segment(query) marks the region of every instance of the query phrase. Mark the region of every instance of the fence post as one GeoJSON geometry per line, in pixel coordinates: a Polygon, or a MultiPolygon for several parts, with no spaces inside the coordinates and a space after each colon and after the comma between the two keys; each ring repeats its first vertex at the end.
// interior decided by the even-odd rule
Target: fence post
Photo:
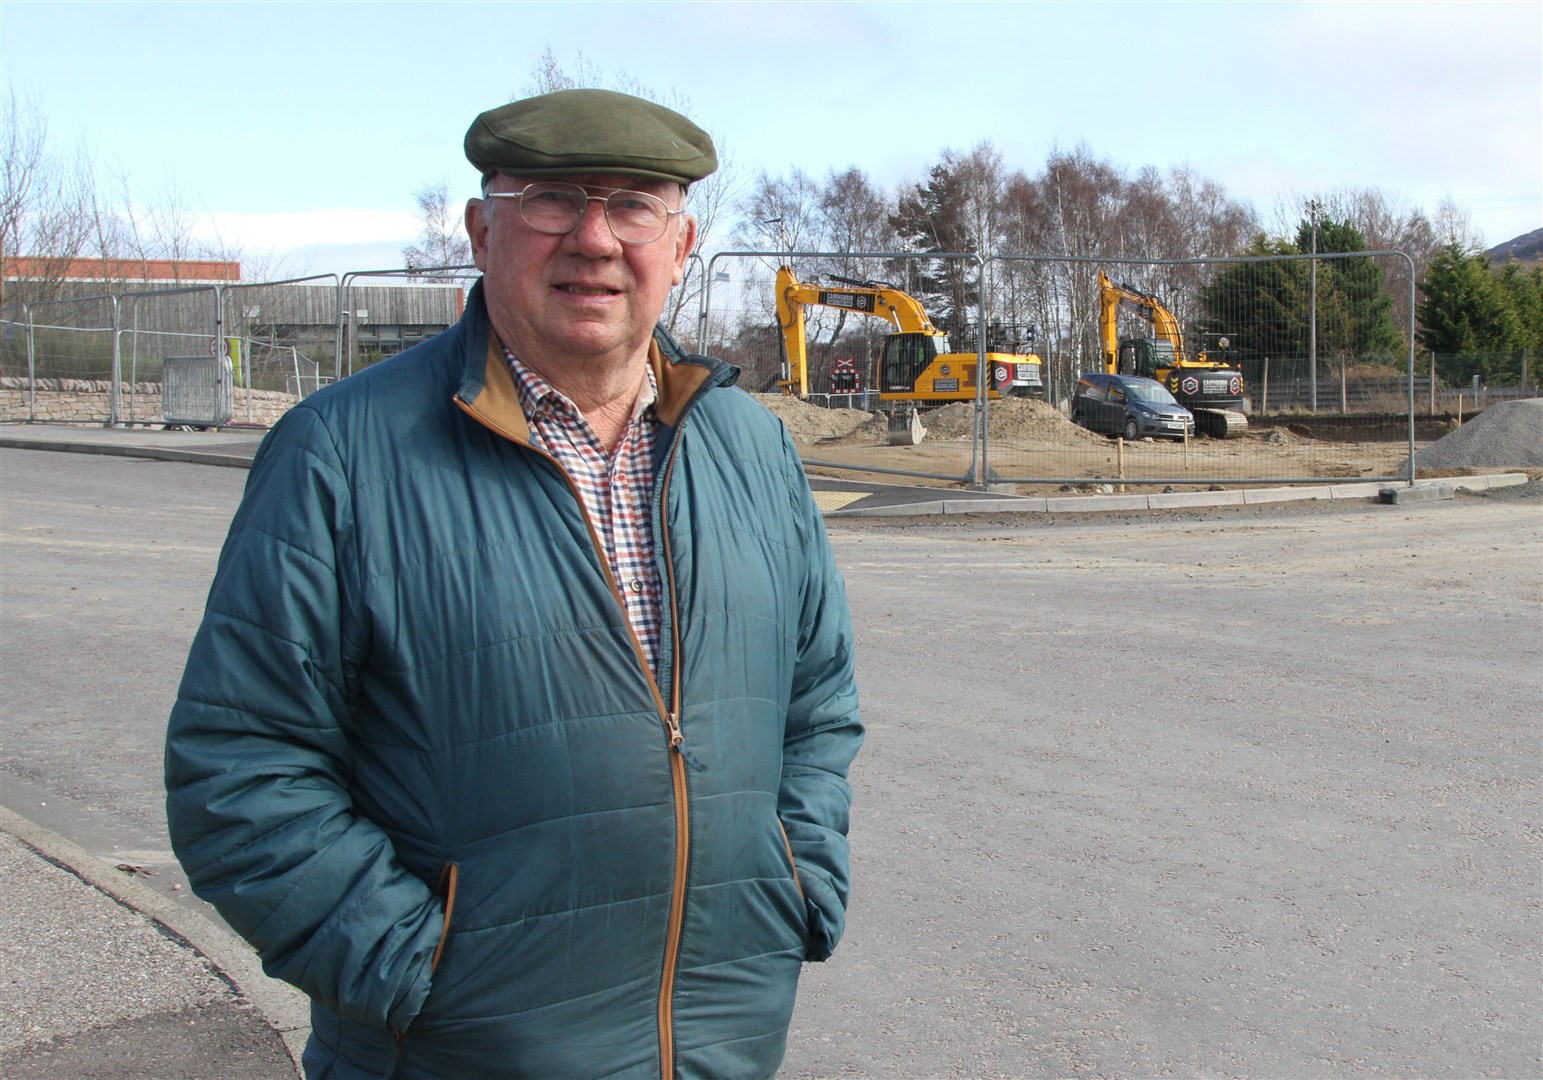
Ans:
{"type": "Polygon", "coordinates": [[[111,380],[109,396],[109,427],[121,427],[121,401],[120,403],[122,368],[121,345],[121,321],[119,297],[115,294],[110,296],[111,320],[111,380]]]}
{"type": "Polygon", "coordinates": [[[338,281],[337,285],[335,315],[336,319],[334,357],[334,382],[340,381],[343,376],[344,328],[344,304],[347,295],[346,291],[352,277],[352,273],[345,273],[338,281]]]}
{"type": "Polygon", "coordinates": [[[28,423],[36,422],[36,403],[35,338],[33,320],[30,305],[23,303],[22,307],[24,320],[26,325],[26,347],[28,378],[28,423]]]}
{"type": "Polygon", "coordinates": [[[716,254],[703,266],[703,287],[699,295],[696,352],[703,355],[708,355],[707,335],[713,268],[713,263],[716,259],[716,254]]]}

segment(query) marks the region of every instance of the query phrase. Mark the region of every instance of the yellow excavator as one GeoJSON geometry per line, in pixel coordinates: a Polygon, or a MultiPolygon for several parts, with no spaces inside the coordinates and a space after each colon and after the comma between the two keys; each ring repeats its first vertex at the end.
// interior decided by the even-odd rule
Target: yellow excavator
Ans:
{"type": "MultiPolygon", "coordinates": [[[[877,380],[880,409],[890,417],[891,442],[918,442],[922,431],[916,418],[920,411],[957,401],[974,400],[977,395],[979,354],[951,351],[948,337],[931,322],[919,300],[887,283],[831,277],[833,286],[800,281],[790,266],[783,265],[776,275],[776,304],[783,345],[781,391],[802,398],[809,394],[805,308],[811,306],[831,307],[887,320],[897,330],[885,339],[877,380]]],[[[1043,397],[1042,359],[1034,353],[986,352],[989,398],[1008,396],[1043,397]]]]}
{"type": "MultiPolygon", "coordinates": [[[[1100,269],[1098,277],[1103,362],[1106,373],[1142,376],[1160,381],[1195,418],[1197,433],[1219,439],[1240,436],[1247,428],[1244,382],[1240,371],[1225,362],[1211,359],[1205,349],[1192,358],[1186,351],[1179,321],[1156,297],[1110,277],[1100,269]],[[1118,314],[1123,310],[1138,316],[1152,326],[1153,337],[1118,337],[1118,314]]],[[[1220,338],[1219,348],[1226,349],[1227,338],[1220,338]]]]}

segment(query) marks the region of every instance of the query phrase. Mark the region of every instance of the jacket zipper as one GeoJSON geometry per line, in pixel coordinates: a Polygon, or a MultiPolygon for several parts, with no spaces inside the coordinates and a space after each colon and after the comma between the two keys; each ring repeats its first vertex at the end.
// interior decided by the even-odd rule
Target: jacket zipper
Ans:
{"type": "Polygon", "coordinates": [[[671,665],[671,706],[664,714],[671,747],[670,762],[675,810],[676,852],[665,953],[658,1004],[658,1021],[662,1080],[674,1080],[674,1061],[672,999],[683,926],[686,884],[690,852],[690,823],[686,772],[687,756],[680,724],[681,693],[680,632],[677,592],[664,511],[670,477],[676,458],[680,436],[677,428],[676,441],[665,464],[660,490],[660,513],[656,531],[666,571],[665,585],[670,621],[671,665]]]}
{"type": "Polygon", "coordinates": [[[686,770],[691,759],[680,725],[681,679],[678,599],[664,511],[669,481],[679,450],[682,429],[678,420],[660,486],[656,537],[661,547],[666,574],[665,587],[670,618],[671,670],[671,704],[667,707],[661,690],[626,611],[625,601],[610,570],[604,547],[581,496],[568,473],[552,455],[486,420],[457,395],[455,403],[482,425],[551,462],[576,501],[611,592],[620,605],[637,660],[646,677],[667,733],[675,814],[676,850],[666,945],[657,1010],[662,1080],[674,1080],[674,1056],[672,999],[683,927],[686,885],[690,852],[690,824],[686,770]]]}

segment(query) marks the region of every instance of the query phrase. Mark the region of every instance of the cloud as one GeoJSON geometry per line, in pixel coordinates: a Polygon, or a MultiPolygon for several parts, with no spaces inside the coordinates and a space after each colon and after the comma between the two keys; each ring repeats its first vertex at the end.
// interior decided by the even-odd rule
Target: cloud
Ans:
{"type": "Polygon", "coordinates": [[[413,242],[421,228],[415,213],[407,210],[331,209],[275,212],[216,212],[209,215],[211,226],[227,246],[283,251],[320,245],[389,244],[398,249],[413,242]]]}

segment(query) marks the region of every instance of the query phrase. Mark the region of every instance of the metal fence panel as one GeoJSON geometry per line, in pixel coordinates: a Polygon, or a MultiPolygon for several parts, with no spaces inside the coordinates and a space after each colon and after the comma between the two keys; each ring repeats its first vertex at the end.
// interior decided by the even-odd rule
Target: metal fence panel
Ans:
{"type": "Polygon", "coordinates": [[[220,331],[233,366],[236,385],[244,391],[237,408],[238,419],[251,425],[259,420],[255,405],[258,394],[282,394],[297,400],[332,381],[336,346],[338,275],[322,274],[271,282],[239,283],[223,287],[220,314],[220,331]]]}
{"type": "MultiPolygon", "coordinates": [[[[800,446],[811,465],[854,472],[954,479],[963,468],[973,485],[1082,485],[1118,482],[1200,487],[1211,484],[1405,478],[1416,435],[1412,371],[1412,325],[1411,265],[1400,252],[1371,252],[1347,256],[1159,261],[1004,255],[982,260],[962,287],[975,309],[946,313],[953,326],[1030,326],[1045,375],[1045,401],[987,398],[947,405],[922,417],[929,433],[920,446],[890,446],[878,427],[839,439],[803,436],[800,446]],[[1185,353],[1206,352],[1242,373],[1250,431],[1240,437],[1167,441],[1111,439],[1071,424],[1072,396],[1082,373],[1106,369],[1099,271],[1157,297],[1183,330],[1185,353]]],[[[744,367],[746,389],[774,392],[782,357],[772,278],[777,263],[789,260],[804,280],[840,259],[860,270],[849,276],[906,284],[940,279],[925,257],[872,254],[734,252],[714,255],[700,324],[708,349],[744,367]]],[[[805,405],[825,404],[825,372],[844,359],[864,369],[864,388],[872,386],[873,366],[891,326],[826,310],[810,325],[810,393],[805,405]]],[[[1120,335],[1155,337],[1151,320],[1121,309],[1116,328],[1120,335]]],[[[1424,425],[1421,439],[1439,438],[1440,429],[1424,425]]]]}
{"type": "MultiPolygon", "coordinates": [[[[1183,352],[1216,361],[1242,374],[1248,430],[1234,438],[1112,440],[1077,446],[1090,432],[1042,427],[1031,440],[1016,433],[1007,415],[987,424],[988,448],[982,453],[993,480],[1015,484],[1114,482],[1180,487],[1235,483],[1297,483],[1335,479],[1391,480],[1409,476],[1408,460],[1415,447],[1414,401],[1411,389],[1414,324],[1395,322],[1394,295],[1411,290],[1410,262],[1400,253],[1376,252],[1355,256],[1283,257],[1194,260],[1074,259],[1002,255],[995,264],[1026,269],[1041,288],[1021,291],[1043,329],[1041,339],[1060,388],[1054,402],[1070,421],[1076,379],[1085,372],[1128,371],[1123,346],[1110,356],[1101,301],[1145,293],[1173,316],[1183,352]],[[1101,291],[1101,274],[1116,287],[1101,291]]],[[[1149,308],[1123,300],[1115,307],[1115,338],[1160,338],[1166,329],[1149,308]]],[[[1005,414],[1012,406],[994,402],[990,409],[1005,414]]]]}
{"type": "MultiPolygon", "coordinates": [[[[1115,482],[1200,486],[1217,483],[1396,477],[1411,448],[1442,433],[1423,416],[1450,410],[1451,391],[1414,380],[1432,373],[1413,370],[1412,321],[1395,317],[1411,310],[1408,260],[1397,252],[1319,257],[1313,269],[1307,257],[1160,261],[1113,259],[792,251],[717,253],[701,268],[702,302],[691,344],[742,367],[740,384],[789,418],[799,409],[847,413],[836,425],[788,423],[811,466],[861,474],[909,476],[940,484],[1073,485],[1115,482]],[[929,433],[920,446],[889,445],[882,423],[865,423],[860,414],[877,411],[878,360],[893,326],[861,312],[809,307],[809,395],[793,402],[777,391],[784,361],[774,293],[776,267],[790,262],[802,278],[885,282],[918,297],[960,352],[985,351],[978,340],[1009,327],[1031,327],[1044,375],[1045,400],[989,399],[984,391],[924,416],[929,433]],[[1080,373],[1104,367],[1097,285],[1101,269],[1163,299],[1195,345],[1228,337],[1227,359],[1240,369],[1247,387],[1249,431],[1242,439],[1121,443],[1070,424],[1070,403],[1080,373]]],[[[279,410],[302,394],[408,346],[458,319],[471,268],[449,268],[439,288],[409,296],[386,280],[422,276],[395,269],[289,281],[163,290],[44,303],[9,312],[0,339],[0,375],[23,379],[31,391],[81,379],[105,380],[112,390],[95,421],[219,423],[224,403],[160,402],[163,358],[208,358],[233,369],[237,412],[251,421],[253,393],[269,392],[279,410]]],[[[1454,403],[1471,412],[1477,385],[1454,403]]],[[[1125,319],[1120,332],[1143,330],[1125,319]]]]}
{"type": "Polygon", "coordinates": [[[225,344],[218,333],[219,288],[212,285],[165,289],[154,289],[123,294],[120,300],[120,334],[119,353],[122,378],[127,388],[120,401],[116,423],[154,423],[160,420],[164,403],[150,387],[160,388],[162,360],[169,356],[200,356],[224,359],[225,344]]]}
{"type": "MultiPolygon", "coordinates": [[[[122,387],[116,383],[118,299],[111,294],[21,304],[7,309],[8,320],[0,337],[0,375],[10,384],[25,387],[25,419],[32,422],[69,421],[108,422],[122,387]]],[[[23,418],[8,410],[7,419],[23,418]]]]}
{"type": "Polygon", "coordinates": [[[463,312],[466,292],[480,275],[474,266],[457,266],[415,271],[399,269],[349,272],[342,276],[338,289],[334,377],[342,378],[424,341],[456,323],[463,312]],[[418,286],[412,292],[399,287],[405,284],[418,286]]]}
{"type": "Polygon", "coordinates": [[[201,428],[222,426],[230,422],[234,414],[232,365],[227,357],[165,357],[160,368],[162,387],[162,417],[166,423],[201,428]]]}

